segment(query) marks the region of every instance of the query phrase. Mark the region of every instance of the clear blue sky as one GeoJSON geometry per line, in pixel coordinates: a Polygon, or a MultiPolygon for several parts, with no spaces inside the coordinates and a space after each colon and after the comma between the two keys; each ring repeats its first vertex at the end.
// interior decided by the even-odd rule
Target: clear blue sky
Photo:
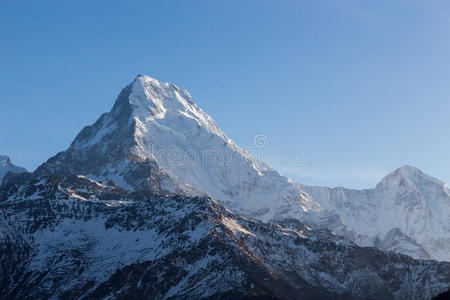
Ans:
{"type": "Polygon", "coordinates": [[[283,173],[298,181],[309,184],[356,187],[372,187],[386,173],[404,164],[416,166],[446,182],[450,182],[450,3],[446,1],[196,1],[25,1],[2,0],[0,6],[0,152],[9,155],[14,162],[31,170],[57,152],[65,150],[82,127],[95,121],[101,113],[109,110],[121,89],[138,74],[143,73],[161,80],[171,82],[189,90],[198,104],[217,121],[226,134],[242,146],[251,150],[254,136],[262,133],[270,139],[266,151],[280,151],[284,156],[302,150],[304,164],[274,163],[283,173]]]}

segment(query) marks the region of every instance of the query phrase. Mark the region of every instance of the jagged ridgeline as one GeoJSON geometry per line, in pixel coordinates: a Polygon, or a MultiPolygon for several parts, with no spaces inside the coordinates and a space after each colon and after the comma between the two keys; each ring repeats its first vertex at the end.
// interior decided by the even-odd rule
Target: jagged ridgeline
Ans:
{"type": "Polygon", "coordinates": [[[102,115],[96,123],[83,129],[68,149],[54,156],[32,173],[8,172],[0,189],[0,294],[7,299],[45,299],[49,298],[84,299],[404,299],[430,299],[450,287],[450,263],[430,259],[424,260],[374,247],[361,247],[352,228],[347,228],[345,217],[329,209],[329,203],[311,196],[298,185],[249,155],[224,134],[213,120],[194,103],[188,92],[173,85],[140,75],[121,92],[111,111],[102,115]],[[203,153],[218,153],[221,159],[212,163],[203,153]]]}

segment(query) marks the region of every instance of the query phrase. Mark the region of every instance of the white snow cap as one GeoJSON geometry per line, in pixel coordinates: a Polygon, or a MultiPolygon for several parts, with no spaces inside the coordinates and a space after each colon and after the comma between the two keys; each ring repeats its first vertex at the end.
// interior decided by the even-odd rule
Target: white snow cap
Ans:
{"type": "Polygon", "coordinates": [[[422,185],[426,183],[432,183],[439,186],[445,186],[445,183],[436,178],[430,176],[424,173],[419,169],[415,167],[408,165],[404,165],[382,178],[377,186],[379,188],[384,185],[393,186],[397,186],[401,184],[406,185],[422,185]]]}
{"type": "Polygon", "coordinates": [[[268,219],[282,215],[294,216],[308,212],[321,210],[320,205],[297,187],[291,180],[250,155],[226,136],[212,118],[196,105],[188,91],[166,82],[162,82],[144,75],[138,75],[131,85],[131,92],[128,99],[132,109],[131,118],[135,125],[134,136],[137,145],[132,151],[143,160],[147,158],[153,159],[173,178],[187,183],[200,192],[205,193],[219,200],[227,202],[229,206],[259,216],[263,219],[268,219]]]}

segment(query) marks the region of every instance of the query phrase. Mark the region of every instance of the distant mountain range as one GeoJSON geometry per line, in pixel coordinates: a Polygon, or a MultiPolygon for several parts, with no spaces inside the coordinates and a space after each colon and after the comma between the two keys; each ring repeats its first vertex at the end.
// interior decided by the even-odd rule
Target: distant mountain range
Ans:
{"type": "Polygon", "coordinates": [[[177,299],[428,299],[450,288],[449,244],[450,196],[447,185],[407,165],[388,175],[372,190],[355,191],[342,188],[308,187],[296,183],[250,155],[225,135],[213,120],[195,104],[187,91],[144,75],[140,75],[122,90],[111,111],[80,132],[68,149],[54,156],[31,173],[9,167],[1,168],[3,183],[0,188],[0,293],[11,299],[49,298],[90,299],[120,298],[177,299]]]}

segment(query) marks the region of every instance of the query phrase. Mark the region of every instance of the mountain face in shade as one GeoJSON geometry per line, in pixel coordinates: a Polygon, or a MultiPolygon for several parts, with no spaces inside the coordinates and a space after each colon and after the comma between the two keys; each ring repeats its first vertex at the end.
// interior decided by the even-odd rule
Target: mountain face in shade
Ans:
{"type": "Polygon", "coordinates": [[[19,167],[12,164],[10,159],[8,156],[0,155],[0,186],[2,182],[7,173],[10,172],[16,174],[27,172],[26,168],[19,167]]]}
{"type": "Polygon", "coordinates": [[[439,180],[427,175],[416,168],[408,166],[404,166],[385,176],[374,189],[364,190],[353,190],[342,188],[312,187],[301,185],[300,187],[307,192],[327,210],[334,211],[340,216],[346,225],[347,229],[357,233],[357,240],[361,245],[376,246],[388,250],[402,253],[416,257],[450,261],[450,192],[447,185],[439,180]]]}
{"type": "Polygon", "coordinates": [[[53,172],[60,172],[82,174],[102,182],[113,181],[116,185],[129,189],[141,189],[149,184],[162,190],[190,195],[208,195],[222,201],[235,210],[266,220],[288,217],[294,218],[315,217],[321,210],[320,206],[289,179],[251,156],[239,147],[223,133],[211,117],[196,105],[187,91],[172,84],[162,82],[146,76],[140,75],[121,92],[111,112],[102,115],[96,123],[83,129],[71,145],[69,149],[52,158],[38,170],[38,173],[53,172]],[[154,181],[146,165],[150,165],[161,170],[163,176],[154,181]]]}
{"type": "MultiPolygon", "coordinates": [[[[0,294],[7,299],[303,299],[430,299],[450,288],[450,263],[419,259],[393,252],[409,252],[417,257],[430,258],[433,254],[411,237],[412,233],[401,227],[383,227],[384,236],[376,241],[371,230],[372,223],[359,221],[355,212],[342,209],[338,215],[334,207],[353,206],[369,216],[369,210],[351,200],[342,205],[327,188],[310,188],[313,195],[318,190],[317,201],[290,180],[249,155],[227,138],[211,118],[196,106],[188,92],[173,85],[140,75],[121,92],[111,111],[102,115],[96,123],[83,129],[67,150],[57,154],[33,172],[7,176],[0,188],[0,294]],[[371,238],[373,247],[361,247],[362,241],[371,238]],[[333,197],[322,197],[329,192],[333,197]]],[[[437,189],[439,184],[408,170],[387,177],[375,190],[383,196],[382,201],[410,207],[398,213],[416,211],[412,203],[429,200],[418,197],[430,194],[445,198],[437,189]],[[411,203],[403,200],[419,198],[411,203]]],[[[352,192],[351,198],[378,207],[362,197],[372,191],[352,192]]],[[[371,221],[381,214],[381,208],[372,212],[371,221]]]]}

